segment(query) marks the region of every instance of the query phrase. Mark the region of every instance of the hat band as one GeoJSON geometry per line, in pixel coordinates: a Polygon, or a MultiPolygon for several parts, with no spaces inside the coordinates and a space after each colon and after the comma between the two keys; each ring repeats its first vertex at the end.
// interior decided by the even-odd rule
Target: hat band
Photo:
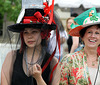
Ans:
{"type": "Polygon", "coordinates": [[[26,23],[24,24],[29,23],[41,23],[39,22],[44,23],[45,23],[49,20],[45,18],[43,18],[41,13],[37,11],[34,15],[35,16],[25,16],[22,23],[26,23]]]}
{"type": "Polygon", "coordinates": [[[21,22],[25,24],[30,23],[37,23],[37,19],[32,16],[33,17],[28,16],[30,17],[24,17],[23,22],[21,22]]]}

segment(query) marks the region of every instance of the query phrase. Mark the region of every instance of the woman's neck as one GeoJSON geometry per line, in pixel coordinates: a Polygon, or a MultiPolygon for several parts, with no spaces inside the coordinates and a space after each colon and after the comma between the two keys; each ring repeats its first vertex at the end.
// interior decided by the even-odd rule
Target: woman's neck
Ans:
{"type": "Polygon", "coordinates": [[[88,58],[92,57],[96,57],[97,55],[97,48],[94,49],[93,47],[93,49],[91,48],[84,47],[84,50],[86,54],[88,57],[88,58]]]}
{"type": "Polygon", "coordinates": [[[31,48],[27,47],[27,57],[32,57],[33,54],[35,58],[35,56],[39,56],[39,55],[41,52],[42,47],[41,46],[37,46],[39,47],[31,48]]]}

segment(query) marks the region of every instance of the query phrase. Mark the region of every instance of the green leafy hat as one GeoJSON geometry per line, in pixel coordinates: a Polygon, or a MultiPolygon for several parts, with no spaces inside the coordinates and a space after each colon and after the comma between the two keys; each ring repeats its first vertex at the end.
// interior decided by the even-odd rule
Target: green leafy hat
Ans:
{"type": "Polygon", "coordinates": [[[79,25],[76,25],[72,24],[71,26],[72,30],[70,30],[69,35],[74,36],[78,36],[79,37],[80,36],[79,33],[82,29],[88,26],[99,24],[100,24],[100,13],[97,13],[96,8],[94,7],[84,12],[75,18],[74,21],[79,25]]]}

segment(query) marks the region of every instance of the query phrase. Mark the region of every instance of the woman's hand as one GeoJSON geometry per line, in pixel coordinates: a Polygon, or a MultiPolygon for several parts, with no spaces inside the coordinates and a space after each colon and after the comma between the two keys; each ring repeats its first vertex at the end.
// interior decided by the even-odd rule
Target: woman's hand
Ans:
{"type": "Polygon", "coordinates": [[[35,78],[36,80],[40,78],[42,73],[42,70],[39,64],[36,64],[32,66],[29,68],[29,74],[35,78]]]}
{"type": "Polygon", "coordinates": [[[32,66],[29,68],[29,75],[33,76],[36,80],[37,81],[37,85],[47,85],[43,79],[42,76],[42,70],[39,64],[36,64],[32,66]]]}

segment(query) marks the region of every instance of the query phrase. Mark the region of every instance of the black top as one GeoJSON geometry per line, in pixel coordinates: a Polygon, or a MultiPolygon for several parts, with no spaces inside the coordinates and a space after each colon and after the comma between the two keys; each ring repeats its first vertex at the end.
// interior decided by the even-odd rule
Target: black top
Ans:
{"type": "Polygon", "coordinates": [[[67,39],[68,50],[69,54],[73,43],[72,38],[72,36],[69,36],[68,41],[67,39]]]}
{"type": "MultiPolygon", "coordinates": [[[[69,35],[69,37],[67,41],[68,49],[69,54],[71,50],[71,48],[73,43],[72,36],[69,35]]],[[[79,44],[82,44],[82,41],[80,37],[79,38],[79,44]]]]}
{"type": "MultiPolygon", "coordinates": [[[[19,49],[17,52],[16,59],[14,63],[13,71],[12,76],[12,78],[11,85],[37,85],[36,81],[32,76],[28,77],[24,72],[23,67],[22,68],[23,62],[22,63],[23,59],[23,53],[20,54],[19,51],[19,49]]],[[[42,76],[45,82],[48,84],[49,80],[50,68],[50,63],[42,74],[42,76]]],[[[41,66],[43,68],[44,65],[50,56],[50,54],[46,53],[45,57],[41,66]]]]}

